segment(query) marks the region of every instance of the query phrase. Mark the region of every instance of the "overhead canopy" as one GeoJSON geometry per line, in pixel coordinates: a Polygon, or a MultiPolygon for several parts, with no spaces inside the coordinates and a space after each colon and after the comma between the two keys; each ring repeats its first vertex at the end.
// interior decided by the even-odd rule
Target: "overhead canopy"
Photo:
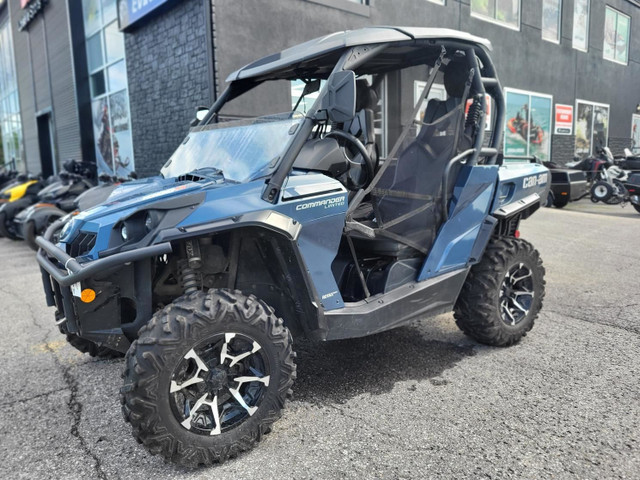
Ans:
{"type": "MultiPolygon", "coordinates": [[[[322,58],[327,60],[325,70],[331,69],[344,49],[355,46],[388,43],[396,43],[414,40],[426,40],[431,39],[460,41],[466,43],[480,45],[491,51],[491,44],[489,40],[456,30],[440,28],[402,27],[368,27],[362,29],[339,32],[314,39],[260,59],[245,66],[229,75],[227,81],[229,82],[257,77],[268,77],[270,73],[282,70],[294,70],[322,58]]],[[[329,72],[320,70],[318,73],[328,74],[329,72]]]]}

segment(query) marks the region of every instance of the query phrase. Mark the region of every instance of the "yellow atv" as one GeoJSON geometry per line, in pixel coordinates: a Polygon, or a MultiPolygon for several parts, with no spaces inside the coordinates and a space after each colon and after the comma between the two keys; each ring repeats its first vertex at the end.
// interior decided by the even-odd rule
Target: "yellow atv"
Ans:
{"type": "Polygon", "coordinates": [[[7,228],[16,213],[27,207],[36,201],[38,192],[44,188],[44,183],[41,179],[30,177],[26,178],[20,175],[16,180],[17,181],[10,184],[0,192],[0,237],[7,237],[13,239],[18,239],[15,235],[11,228],[7,228]]]}

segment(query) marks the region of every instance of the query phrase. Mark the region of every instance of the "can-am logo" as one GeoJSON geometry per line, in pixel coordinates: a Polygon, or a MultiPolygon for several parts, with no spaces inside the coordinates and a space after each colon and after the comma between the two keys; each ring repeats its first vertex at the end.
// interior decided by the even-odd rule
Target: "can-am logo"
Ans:
{"type": "Polygon", "coordinates": [[[296,205],[296,210],[299,211],[319,207],[324,207],[325,209],[337,207],[345,205],[345,196],[341,196],[328,199],[320,200],[312,202],[296,205]]]}

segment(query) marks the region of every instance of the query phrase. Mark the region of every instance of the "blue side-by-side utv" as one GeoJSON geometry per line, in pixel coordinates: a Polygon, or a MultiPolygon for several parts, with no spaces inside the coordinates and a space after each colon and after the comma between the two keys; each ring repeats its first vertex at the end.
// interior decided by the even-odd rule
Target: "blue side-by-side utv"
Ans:
{"type": "Polygon", "coordinates": [[[533,214],[548,196],[549,170],[537,163],[504,165],[500,151],[505,111],[504,95],[489,53],[490,42],[465,33],[446,29],[372,27],[319,38],[253,62],[230,75],[228,86],[162,168],[160,177],[144,179],[116,189],[106,202],[72,218],[53,242],[51,230],[37,240],[47,304],[56,307],[56,322],[76,348],[98,355],[126,354],[121,395],[123,412],[136,438],[151,452],[185,465],[205,465],[225,460],[253,447],[280,416],[296,377],[292,337],[326,341],[370,335],[451,310],[462,332],[487,345],[506,346],[516,343],[532,328],[544,298],[544,270],[537,250],[519,236],[519,222],[533,214]],[[489,130],[486,117],[488,102],[492,104],[489,130]],[[250,105],[255,117],[242,116],[250,105]]]}

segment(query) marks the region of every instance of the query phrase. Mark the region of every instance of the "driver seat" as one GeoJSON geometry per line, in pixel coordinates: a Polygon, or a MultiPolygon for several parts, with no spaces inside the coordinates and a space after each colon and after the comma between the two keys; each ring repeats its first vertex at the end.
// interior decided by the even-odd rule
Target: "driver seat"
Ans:
{"type": "Polygon", "coordinates": [[[344,125],[344,130],[353,135],[361,140],[374,165],[377,165],[378,158],[377,149],[375,142],[375,135],[374,124],[375,110],[378,104],[378,96],[374,88],[370,87],[366,79],[358,79],[356,82],[356,115],[354,119],[344,125]]]}

